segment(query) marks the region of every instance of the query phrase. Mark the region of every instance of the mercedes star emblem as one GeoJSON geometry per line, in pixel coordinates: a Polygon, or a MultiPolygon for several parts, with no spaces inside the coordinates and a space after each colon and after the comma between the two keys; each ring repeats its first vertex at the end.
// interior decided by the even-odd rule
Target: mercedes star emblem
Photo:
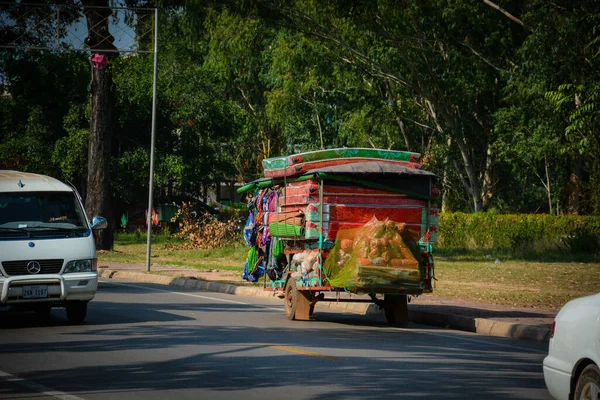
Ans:
{"type": "Polygon", "coordinates": [[[38,274],[41,270],[41,266],[39,262],[35,261],[32,261],[27,264],[27,271],[31,274],[38,274]]]}

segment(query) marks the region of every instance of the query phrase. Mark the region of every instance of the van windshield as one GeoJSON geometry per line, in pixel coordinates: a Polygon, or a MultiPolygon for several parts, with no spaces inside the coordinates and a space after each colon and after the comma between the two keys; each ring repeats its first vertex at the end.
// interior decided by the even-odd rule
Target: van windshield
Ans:
{"type": "Polygon", "coordinates": [[[11,236],[20,235],[35,236],[52,234],[77,233],[86,232],[88,229],[83,211],[73,192],[2,192],[0,196],[0,236],[11,236]]]}

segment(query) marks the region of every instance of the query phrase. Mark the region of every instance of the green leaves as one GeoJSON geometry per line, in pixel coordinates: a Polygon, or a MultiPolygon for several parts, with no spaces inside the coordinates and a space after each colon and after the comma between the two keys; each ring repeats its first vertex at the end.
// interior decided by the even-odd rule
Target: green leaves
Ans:
{"type": "MultiPolygon", "coordinates": [[[[599,110],[600,12],[594,2],[501,1],[502,12],[482,2],[462,0],[342,1],[326,2],[308,0],[253,2],[192,2],[165,8],[160,14],[160,34],[155,183],[164,189],[200,196],[200,183],[228,180],[247,181],[262,176],[261,159],[274,155],[341,146],[379,147],[424,152],[428,168],[437,173],[444,188],[446,209],[479,210],[494,207],[503,212],[549,212],[556,203],[567,204],[572,192],[582,201],[571,209],[584,212],[600,208],[600,198],[593,182],[600,180],[599,110]],[[575,191],[568,181],[574,173],[582,189],[575,191]]],[[[83,183],[88,110],[89,63],[82,55],[30,52],[0,57],[0,72],[5,96],[0,97],[0,165],[51,173],[83,183]]],[[[130,203],[145,195],[150,138],[153,64],[151,55],[133,54],[112,59],[117,102],[114,116],[116,127],[112,164],[118,196],[130,203]]]]}
{"type": "Polygon", "coordinates": [[[89,104],[72,105],[68,113],[63,120],[63,126],[67,134],[56,141],[52,154],[52,162],[60,167],[63,176],[65,180],[73,182],[80,182],[86,178],[85,174],[87,163],[89,132],[89,126],[87,122],[87,118],[89,114],[89,104]]]}

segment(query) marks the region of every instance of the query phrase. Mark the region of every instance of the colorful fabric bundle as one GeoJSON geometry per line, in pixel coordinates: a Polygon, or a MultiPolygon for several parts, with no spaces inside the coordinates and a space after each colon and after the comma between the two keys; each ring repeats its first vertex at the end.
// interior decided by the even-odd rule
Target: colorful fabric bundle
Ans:
{"type": "Polygon", "coordinates": [[[265,268],[267,265],[271,236],[267,223],[268,215],[276,210],[279,196],[279,191],[273,188],[266,188],[261,190],[257,190],[254,195],[248,203],[249,214],[244,229],[243,235],[246,242],[251,247],[246,261],[242,278],[249,281],[254,282],[265,273],[265,268]]]}
{"type": "Polygon", "coordinates": [[[257,247],[252,246],[249,251],[242,276],[242,278],[251,282],[256,282],[264,273],[265,268],[264,267],[263,257],[258,255],[257,247]]]}

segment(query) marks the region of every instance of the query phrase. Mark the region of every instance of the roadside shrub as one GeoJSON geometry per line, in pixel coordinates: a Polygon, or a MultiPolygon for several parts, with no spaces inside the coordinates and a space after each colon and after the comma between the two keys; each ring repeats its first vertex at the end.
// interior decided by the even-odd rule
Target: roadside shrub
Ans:
{"type": "Polygon", "coordinates": [[[595,254],[600,251],[600,222],[597,217],[585,216],[563,215],[558,216],[541,214],[505,215],[492,211],[485,213],[466,214],[462,213],[440,213],[438,247],[447,248],[478,250],[498,250],[543,252],[548,250],[567,251],[574,253],[588,253],[595,254]]]}
{"type": "Polygon", "coordinates": [[[562,240],[565,246],[572,254],[585,253],[600,254],[600,238],[596,235],[582,229],[577,228],[573,233],[562,238],[562,240]]]}
{"type": "MultiPolygon", "coordinates": [[[[122,232],[115,232],[115,242],[117,242],[121,245],[146,244],[147,242],[147,232],[146,232],[139,229],[135,231],[130,233],[122,232]]],[[[180,239],[174,239],[167,229],[163,229],[160,233],[153,233],[152,238],[152,243],[156,244],[160,244],[171,241],[180,242],[180,239]]]]}
{"type": "Polygon", "coordinates": [[[179,230],[172,234],[173,237],[183,239],[183,243],[173,244],[168,244],[169,248],[180,249],[208,249],[221,248],[239,241],[240,233],[239,226],[241,222],[239,218],[234,217],[222,220],[216,218],[209,214],[204,214],[198,215],[192,211],[191,203],[183,203],[178,209],[171,222],[177,223],[179,230]]]}
{"type": "Polygon", "coordinates": [[[162,226],[161,235],[168,239],[169,238],[173,235],[172,234],[170,227],[167,225],[163,227],[162,226]]]}

